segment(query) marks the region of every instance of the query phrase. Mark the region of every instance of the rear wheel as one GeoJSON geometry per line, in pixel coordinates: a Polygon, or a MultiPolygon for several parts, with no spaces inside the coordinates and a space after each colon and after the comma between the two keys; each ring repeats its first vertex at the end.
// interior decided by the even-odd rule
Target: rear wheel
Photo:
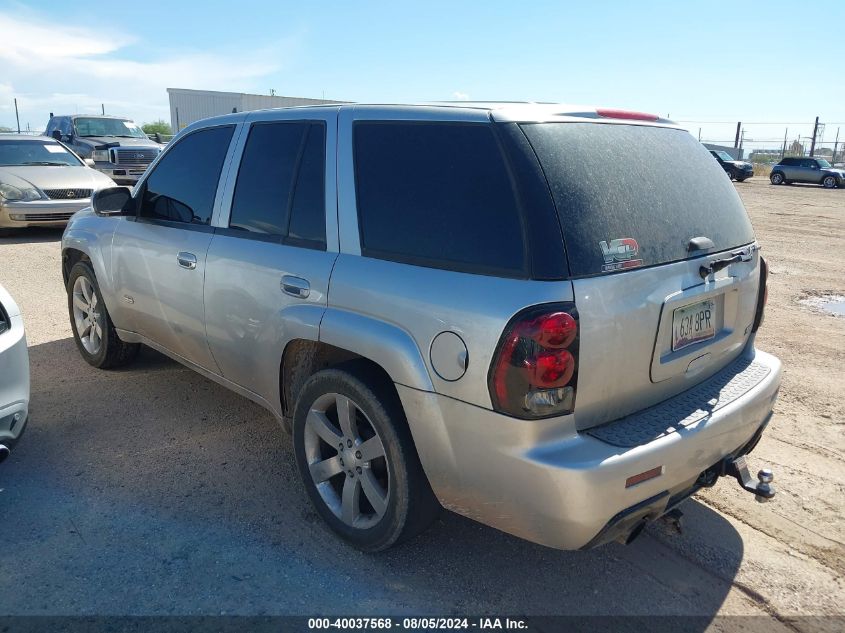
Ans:
{"type": "Polygon", "coordinates": [[[741,177],[737,177],[736,180],[738,182],[743,182],[748,178],[745,176],[741,177]]]}
{"type": "Polygon", "coordinates": [[[78,262],[71,270],[67,284],[69,314],[75,341],[78,349],[85,360],[94,367],[105,369],[119,367],[131,362],[137,354],[141,345],[126,343],[118,337],[105,305],[93,270],[88,262],[78,262]]]}
{"type": "Polygon", "coordinates": [[[837,187],[837,180],[835,176],[829,175],[822,178],[822,185],[826,188],[831,189],[837,187]]]}
{"type": "Polygon", "coordinates": [[[774,185],[779,185],[784,183],[784,175],[780,172],[773,172],[770,176],[770,182],[774,185]]]}
{"type": "Polygon", "coordinates": [[[303,482],[316,511],[335,533],[360,549],[373,552],[386,549],[421,532],[436,518],[439,507],[419,462],[398,397],[392,387],[360,367],[351,366],[341,369],[327,369],[314,374],[303,387],[297,402],[293,424],[294,452],[303,482]]]}

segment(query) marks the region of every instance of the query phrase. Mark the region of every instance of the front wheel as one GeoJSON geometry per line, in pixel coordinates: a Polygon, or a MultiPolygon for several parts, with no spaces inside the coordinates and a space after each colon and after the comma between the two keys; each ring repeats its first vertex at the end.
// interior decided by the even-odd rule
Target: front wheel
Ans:
{"type": "Polygon", "coordinates": [[[833,175],[828,175],[823,178],[822,183],[823,187],[830,189],[837,187],[837,179],[833,175]]]}
{"type": "Polygon", "coordinates": [[[293,429],[294,452],[301,477],[316,511],[334,532],[361,550],[372,552],[384,550],[423,531],[436,517],[439,507],[420,464],[398,397],[390,384],[360,366],[323,370],[310,377],[302,389],[294,412],[293,429]]]}
{"type": "Polygon", "coordinates": [[[78,262],[71,270],[67,284],[69,314],[75,342],[79,351],[85,360],[94,367],[105,369],[119,367],[133,361],[141,345],[127,343],[121,340],[118,336],[104,302],[93,270],[88,262],[78,262]]]}
{"type": "Polygon", "coordinates": [[[774,185],[780,185],[784,183],[784,177],[782,173],[778,172],[773,172],[770,177],[770,182],[774,185]]]}

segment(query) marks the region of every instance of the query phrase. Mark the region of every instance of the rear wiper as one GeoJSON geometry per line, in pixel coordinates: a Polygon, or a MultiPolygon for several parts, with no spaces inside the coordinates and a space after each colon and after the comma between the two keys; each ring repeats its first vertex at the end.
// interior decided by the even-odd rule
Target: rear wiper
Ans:
{"type": "Polygon", "coordinates": [[[745,262],[751,261],[753,252],[754,251],[750,249],[732,253],[731,257],[713,261],[709,266],[700,266],[699,272],[702,279],[706,279],[710,275],[715,273],[734,263],[745,262]]]}

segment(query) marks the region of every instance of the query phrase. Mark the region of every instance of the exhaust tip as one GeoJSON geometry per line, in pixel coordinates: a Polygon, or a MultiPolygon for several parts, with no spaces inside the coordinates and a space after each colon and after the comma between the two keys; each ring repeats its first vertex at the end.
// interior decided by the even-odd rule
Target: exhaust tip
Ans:
{"type": "Polygon", "coordinates": [[[624,542],[625,545],[630,545],[633,541],[637,539],[643,531],[646,525],[647,521],[642,519],[631,531],[625,539],[624,542]]]}
{"type": "Polygon", "coordinates": [[[7,446],[0,444],[0,463],[1,463],[6,460],[5,459],[9,457],[10,454],[10,450],[7,446]]]}

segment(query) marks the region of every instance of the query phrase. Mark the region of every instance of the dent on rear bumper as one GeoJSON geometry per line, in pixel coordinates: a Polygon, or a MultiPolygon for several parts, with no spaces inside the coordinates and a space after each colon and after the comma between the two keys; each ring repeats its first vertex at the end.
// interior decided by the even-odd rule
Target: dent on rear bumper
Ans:
{"type": "Polygon", "coordinates": [[[768,418],[777,395],[782,368],[779,359],[749,347],[748,357],[771,368],[766,377],[743,395],[699,421],[647,443],[630,448],[615,446],[576,430],[572,416],[540,421],[518,420],[450,398],[397,385],[423,467],[438,498],[446,508],[525,539],[559,549],[576,549],[588,544],[617,513],[667,491],[672,494],[692,484],[701,472],[744,445],[768,418]],[[663,475],[626,489],[626,478],[662,465],[663,475]]]}

